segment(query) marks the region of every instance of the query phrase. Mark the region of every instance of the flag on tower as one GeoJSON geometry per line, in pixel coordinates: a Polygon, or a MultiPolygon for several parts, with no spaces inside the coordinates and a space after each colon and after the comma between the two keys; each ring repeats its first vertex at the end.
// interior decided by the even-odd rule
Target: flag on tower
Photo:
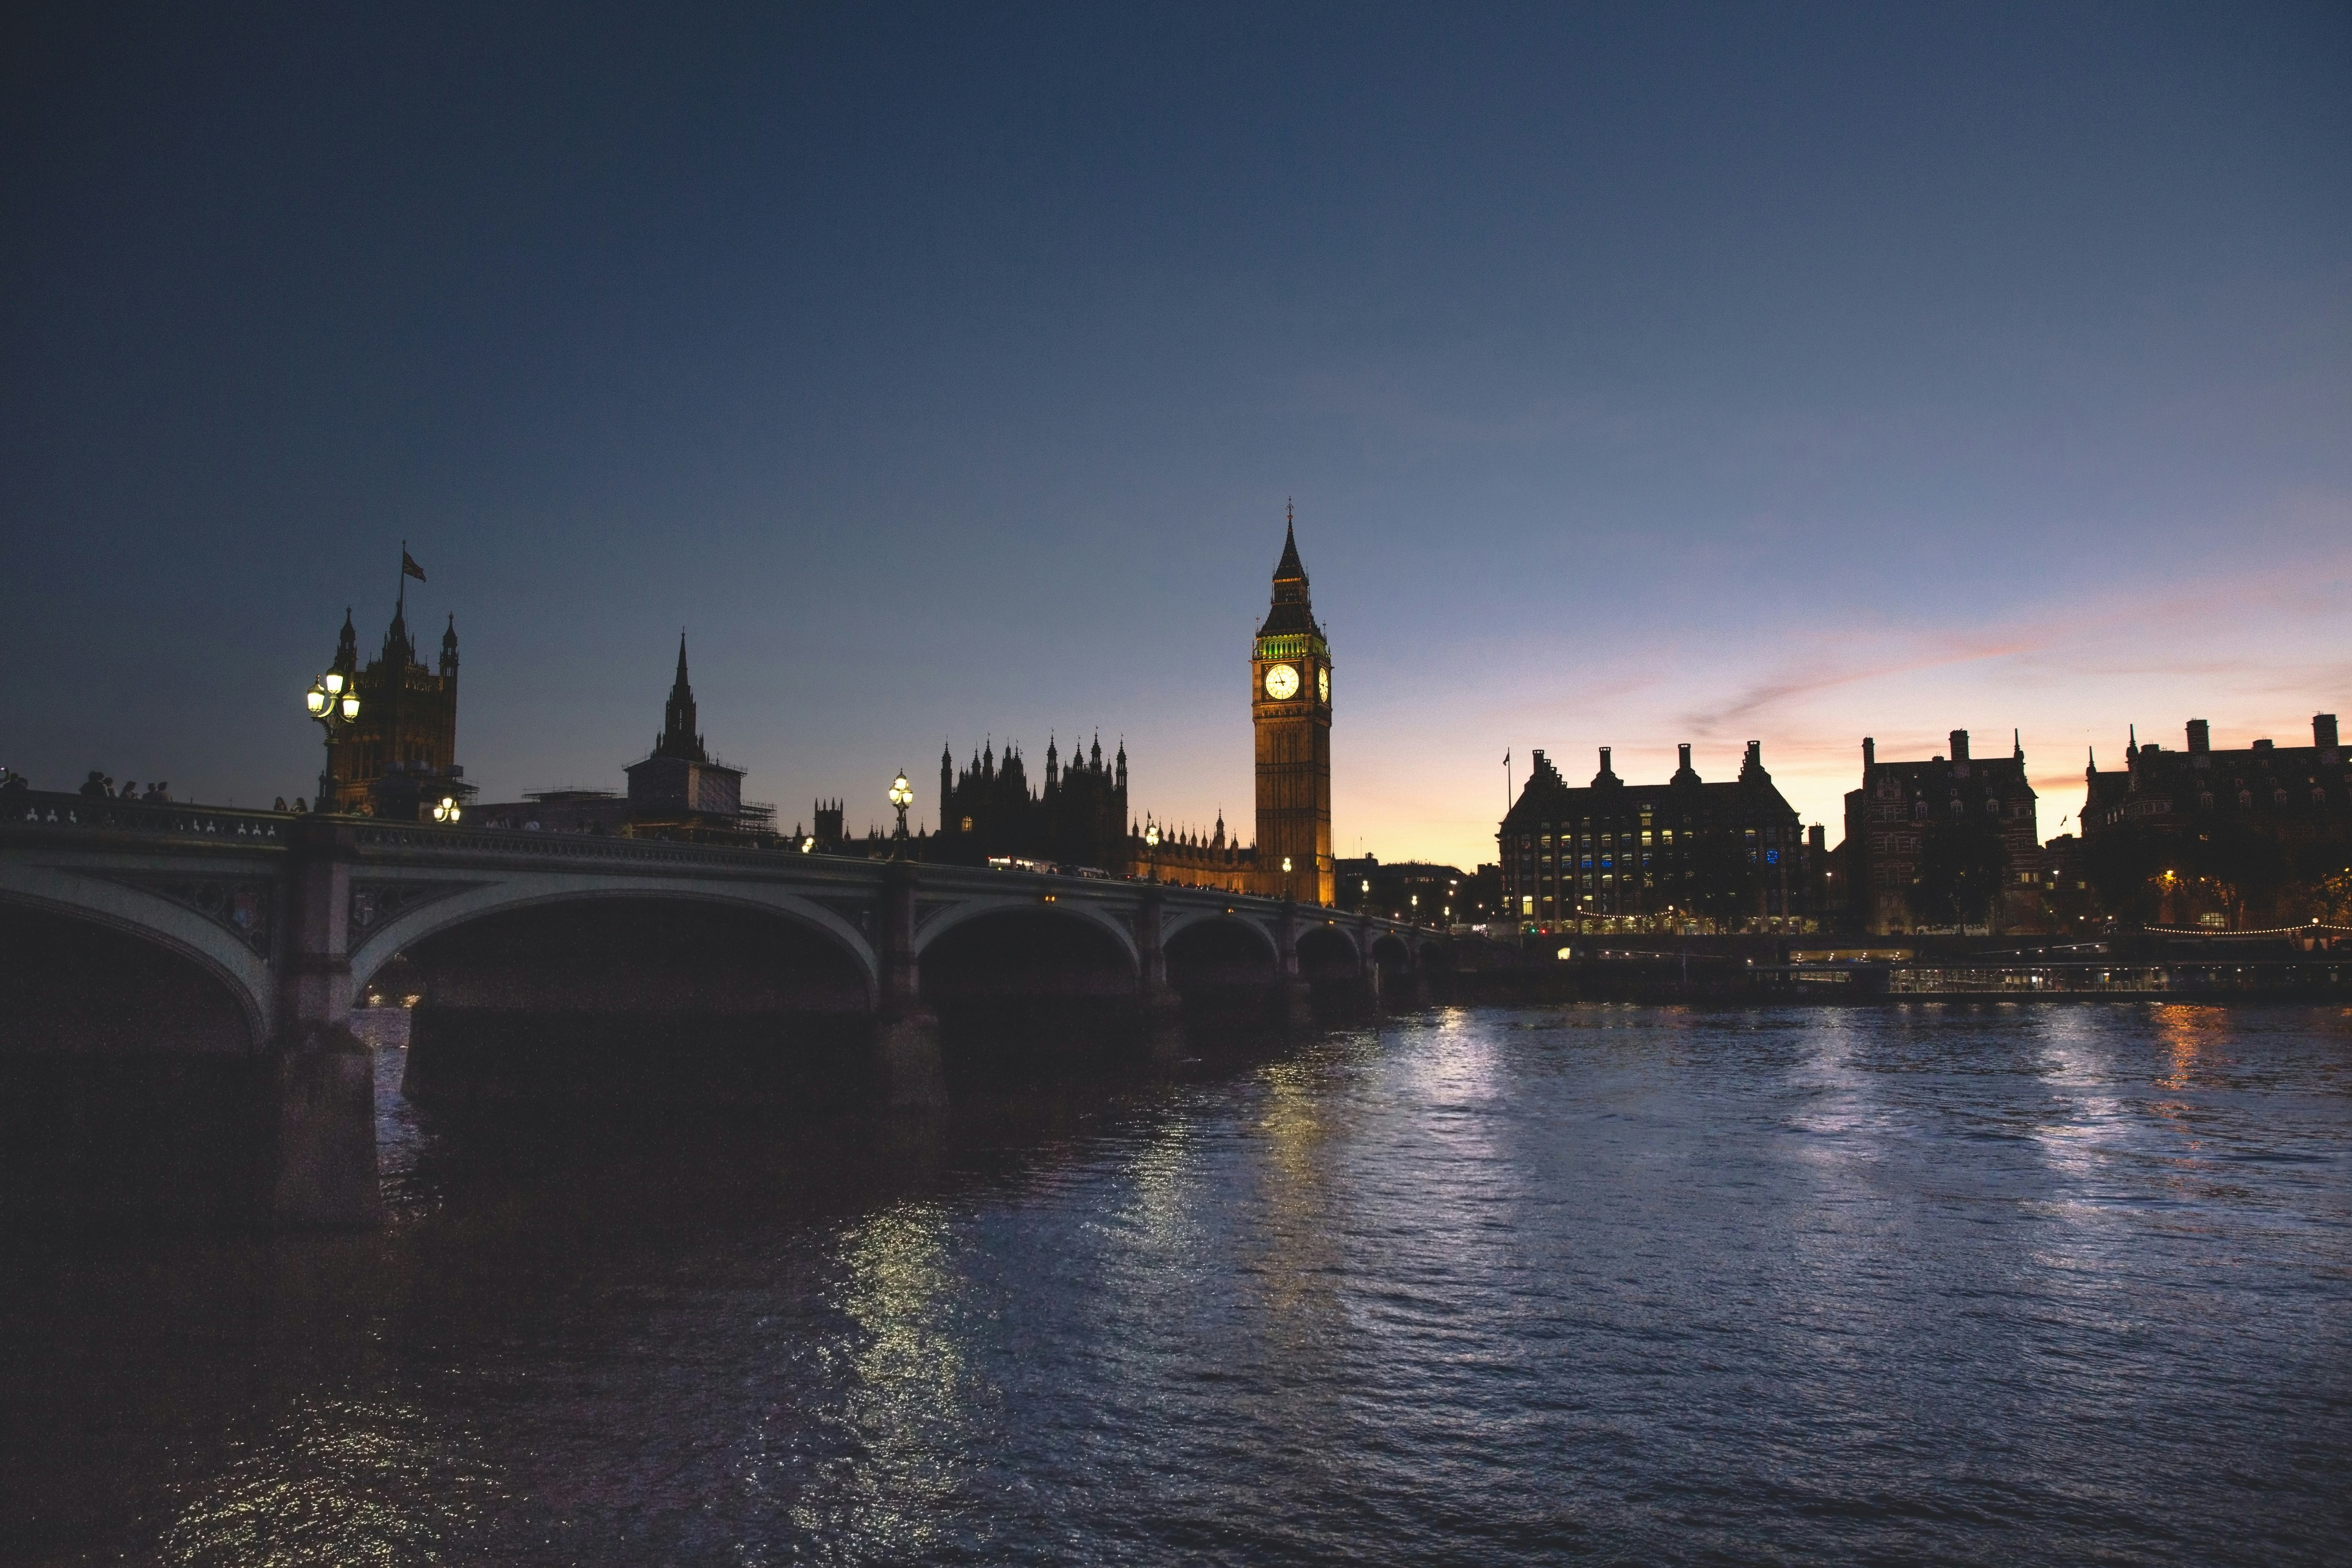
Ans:
{"type": "Polygon", "coordinates": [[[411,576],[421,582],[426,580],[425,573],[404,547],[403,553],[402,571],[404,577],[411,576]]]}

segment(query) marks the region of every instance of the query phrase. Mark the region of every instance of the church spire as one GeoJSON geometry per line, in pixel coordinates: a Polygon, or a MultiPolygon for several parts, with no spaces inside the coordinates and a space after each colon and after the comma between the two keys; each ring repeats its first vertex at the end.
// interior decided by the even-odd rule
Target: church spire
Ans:
{"type": "Polygon", "coordinates": [[[665,725],[653,754],[705,763],[709,760],[698,730],[696,706],[688,678],[685,633],[682,629],[673,689],[665,708],[665,725]]]}

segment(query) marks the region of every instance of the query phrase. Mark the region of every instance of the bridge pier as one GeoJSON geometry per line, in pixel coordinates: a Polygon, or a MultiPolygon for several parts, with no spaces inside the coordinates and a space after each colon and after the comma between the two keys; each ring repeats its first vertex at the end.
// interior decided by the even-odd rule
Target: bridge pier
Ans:
{"type": "Polygon", "coordinates": [[[880,973],[876,1027],[876,1065],[883,1079],[887,1104],[896,1110],[930,1112],[944,1109],[948,1100],[938,1017],[923,1003],[914,941],[916,868],[912,862],[893,861],[887,868],[884,879],[879,950],[880,973]]]}
{"type": "Polygon", "coordinates": [[[1139,909],[1137,930],[1140,957],[1139,1005],[1141,1027],[1147,1056],[1155,1064],[1167,1065],[1181,1059],[1184,1053],[1181,996],[1169,984],[1162,937],[1165,895],[1156,883],[1144,892],[1139,909]]]}
{"type": "Polygon", "coordinates": [[[1314,1026],[1312,988],[1302,973],[1297,949],[1299,928],[1297,900],[1285,899],[1276,925],[1277,964],[1272,996],[1274,1016],[1279,1027],[1286,1033],[1296,1035],[1310,1032],[1314,1026]]]}
{"type": "Polygon", "coordinates": [[[1372,950],[1373,935],[1370,917],[1360,916],[1357,921],[1356,944],[1358,955],[1357,1001],[1360,1007],[1368,1017],[1376,1017],[1381,1010],[1382,996],[1381,973],[1372,950]]]}
{"type": "Polygon", "coordinates": [[[349,1029],[353,988],[348,947],[351,865],[358,858],[353,828],[348,821],[320,815],[297,825],[288,889],[290,917],[286,929],[278,1038],[271,1043],[272,1142],[267,1216],[273,1225],[289,1227],[373,1225],[380,1221],[372,1049],[349,1029]]]}

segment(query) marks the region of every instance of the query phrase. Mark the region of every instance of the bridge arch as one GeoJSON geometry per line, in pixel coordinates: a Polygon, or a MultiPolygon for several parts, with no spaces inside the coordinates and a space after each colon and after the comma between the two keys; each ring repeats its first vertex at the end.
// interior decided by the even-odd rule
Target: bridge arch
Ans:
{"type": "Polygon", "coordinates": [[[787,901],[648,882],[618,887],[480,889],[471,898],[447,898],[369,939],[369,973],[397,947],[419,975],[423,997],[411,1014],[406,1091],[420,1101],[470,1103],[562,1100],[648,1102],[801,1103],[835,1100],[862,1090],[877,986],[866,950],[787,901]]]}
{"type": "Polygon", "coordinates": [[[919,937],[919,980],[923,1005],[937,1017],[950,1079],[985,1063],[1006,1068],[1054,1058],[1106,1060],[1132,1041],[1140,1022],[1141,970],[1133,933],[1101,911],[1077,900],[990,900],[947,912],[919,937]]]}
{"type": "MultiPolygon", "coordinates": [[[[555,875],[505,879],[475,885],[440,896],[432,896],[389,919],[355,943],[350,958],[355,994],[394,956],[445,931],[509,911],[567,903],[604,900],[704,905],[735,909],[781,918],[826,940],[857,967],[867,1007],[871,1007],[878,987],[879,967],[873,947],[863,931],[835,910],[786,890],[751,884],[739,888],[652,878],[617,885],[584,886],[575,878],[555,875]]],[[[430,893],[439,892],[431,883],[420,883],[430,893]]]]}
{"type": "MultiPolygon", "coordinates": [[[[274,1037],[278,999],[275,974],[265,956],[249,940],[203,911],[153,892],[111,881],[58,874],[42,877],[24,875],[41,868],[0,862],[7,876],[0,885],[0,905],[21,910],[34,921],[78,921],[84,927],[120,933],[196,966],[220,985],[237,1009],[254,1051],[265,1047],[274,1037]]],[[[9,968],[19,967],[18,953],[11,952],[9,968]]]]}
{"type": "Polygon", "coordinates": [[[1162,952],[1172,954],[1180,945],[1205,952],[1197,945],[1207,942],[1237,956],[1245,952],[1261,952],[1268,965],[1278,963],[1279,951],[1275,932],[1263,921],[1238,913],[1219,910],[1171,910],[1162,918],[1162,952]]]}
{"type": "Polygon", "coordinates": [[[1097,931],[1117,945],[1139,974],[1140,955],[1134,932],[1129,925],[1091,900],[1057,898],[1048,903],[1034,896],[1008,896],[967,897],[919,921],[913,946],[919,963],[934,945],[961,927],[976,921],[997,919],[1018,911],[1036,911],[1051,920],[1076,921],[1097,931]]]}
{"type": "Polygon", "coordinates": [[[201,1223],[250,1219],[261,1206],[275,1126],[271,1110],[272,1066],[263,1016],[243,980],[203,948],[131,919],[0,894],[0,1220],[105,1222],[165,1219],[201,1223]]]}
{"type": "Polygon", "coordinates": [[[1301,930],[1295,943],[1302,978],[1314,984],[1357,978],[1364,962],[1350,933],[1335,924],[1317,923],[1301,930]]]}

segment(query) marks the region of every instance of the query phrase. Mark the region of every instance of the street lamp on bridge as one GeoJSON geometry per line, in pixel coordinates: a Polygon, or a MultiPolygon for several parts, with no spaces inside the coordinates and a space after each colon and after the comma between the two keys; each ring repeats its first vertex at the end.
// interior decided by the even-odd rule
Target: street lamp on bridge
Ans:
{"type": "Polygon", "coordinates": [[[1160,830],[1156,822],[1148,819],[1143,835],[1148,852],[1148,879],[1157,883],[1156,852],[1160,840],[1160,830]]]}
{"type": "Polygon", "coordinates": [[[327,748],[326,763],[322,769],[315,805],[319,811],[332,811],[331,749],[340,731],[356,720],[360,710],[360,699],[349,678],[342,671],[330,670],[319,679],[305,697],[306,710],[322,727],[327,748]]]}
{"type": "Polygon", "coordinates": [[[904,847],[909,837],[907,823],[907,811],[914,797],[909,781],[902,769],[898,773],[887,793],[887,798],[897,810],[897,825],[894,837],[897,854],[903,855],[904,847]]]}

